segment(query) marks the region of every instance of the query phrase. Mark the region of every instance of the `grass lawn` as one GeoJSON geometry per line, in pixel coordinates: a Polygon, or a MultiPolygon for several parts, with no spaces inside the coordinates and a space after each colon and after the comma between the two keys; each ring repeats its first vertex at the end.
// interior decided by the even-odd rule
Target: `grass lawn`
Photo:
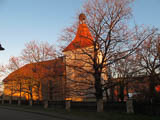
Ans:
{"type": "Polygon", "coordinates": [[[73,110],[67,114],[71,115],[80,116],[86,118],[88,119],[86,120],[160,120],[160,116],[152,116],[142,115],[128,114],[124,113],[112,112],[104,112],[100,113],[94,112],[88,112],[76,110],[73,110]]]}
{"type": "Polygon", "coordinates": [[[61,114],[69,116],[75,116],[79,118],[80,116],[83,120],[84,117],[86,120],[160,120],[160,116],[153,116],[143,115],[129,114],[117,112],[105,112],[99,113],[92,111],[88,111],[80,109],[81,110],[75,109],[73,111],[73,109],[69,112],[64,109],[60,108],[51,108],[45,109],[41,106],[33,106],[33,107],[25,105],[20,106],[14,105],[9,105],[5,104],[7,105],[0,105],[1,106],[11,107],[19,109],[23,109],[28,110],[44,112],[51,113],[49,114],[56,113],[61,114]]]}

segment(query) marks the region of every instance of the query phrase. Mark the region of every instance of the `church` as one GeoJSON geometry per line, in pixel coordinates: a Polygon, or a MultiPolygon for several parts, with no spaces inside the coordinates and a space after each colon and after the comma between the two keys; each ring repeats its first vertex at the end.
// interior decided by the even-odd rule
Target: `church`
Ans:
{"type": "Polygon", "coordinates": [[[43,100],[63,100],[82,101],[90,99],[91,100],[95,100],[94,93],[95,93],[94,84],[94,79],[92,75],[93,71],[92,65],[91,56],[93,56],[93,38],[89,29],[85,22],[85,18],[86,19],[84,14],[80,14],[79,19],[79,24],[78,26],[76,35],[72,42],[62,51],[64,56],[53,60],[45,61],[37,63],[34,63],[28,64],[24,66],[10,74],[3,80],[4,86],[4,98],[9,99],[9,98],[16,99],[22,99],[43,100]]]}

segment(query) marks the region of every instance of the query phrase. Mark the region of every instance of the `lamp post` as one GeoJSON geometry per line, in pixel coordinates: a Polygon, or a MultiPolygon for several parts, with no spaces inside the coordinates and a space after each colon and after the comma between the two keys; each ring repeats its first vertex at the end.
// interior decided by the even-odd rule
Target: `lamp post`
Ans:
{"type": "MultiPolygon", "coordinates": [[[[0,43],[0,51],[5,50],[1,45],[0,43]]],[[[2,101],[2,104],[4,104],[4,94],[3,97],[1,101],[2,101]]]]}
{"type": "Polygon", "coordinates": [[[3,50],[5,50],[1,45],[0,43],[0,48],[1,52],[3,50]]]}
{"type": "Polygon", "coordinates": [[[5,50],[1,45],[0,43],[0,51],[5,50]]]}

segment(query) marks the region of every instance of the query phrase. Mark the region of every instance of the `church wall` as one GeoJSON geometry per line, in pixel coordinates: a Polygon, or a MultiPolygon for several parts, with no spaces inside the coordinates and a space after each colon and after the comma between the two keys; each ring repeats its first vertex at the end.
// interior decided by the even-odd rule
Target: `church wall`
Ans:
{"type": "Polygon", "coordinates": [[[66,76],[68,93],[67,98],[69,98],[73,100],[74,101],[81,101],[85,99],[87,98],[85,97],[94,96],[92,95],[94,88],[94,79],[92,75],[93,74],[92,61],[88,55],[86,54],[93,56],[93,47],[86,47],[88,48],[79,49],[73,50],[75,51],[70,51],[64,52],[64,54],[66,58],[66,76]]]}

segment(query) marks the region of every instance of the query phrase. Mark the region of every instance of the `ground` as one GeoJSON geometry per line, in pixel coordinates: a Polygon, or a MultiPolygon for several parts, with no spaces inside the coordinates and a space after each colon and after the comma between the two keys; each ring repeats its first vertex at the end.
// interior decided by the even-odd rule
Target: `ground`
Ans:
{"type": "Polygon", "coordinates": [[[72,109],[71,111],[67,111],[61,108],[52,108],[44,109],[43,107],[39,107],[33,106],[34,107],[26,106],[21,106],[19,107],[15,105],[0,105],[0,116],[1,116],[0,120],[21,120],[160,120],[160,116],[154,116],[135,114],[129,114],[122,112],[106,112],[98,113],[94,111],[88,111],[77,109],[72,109]]]}

